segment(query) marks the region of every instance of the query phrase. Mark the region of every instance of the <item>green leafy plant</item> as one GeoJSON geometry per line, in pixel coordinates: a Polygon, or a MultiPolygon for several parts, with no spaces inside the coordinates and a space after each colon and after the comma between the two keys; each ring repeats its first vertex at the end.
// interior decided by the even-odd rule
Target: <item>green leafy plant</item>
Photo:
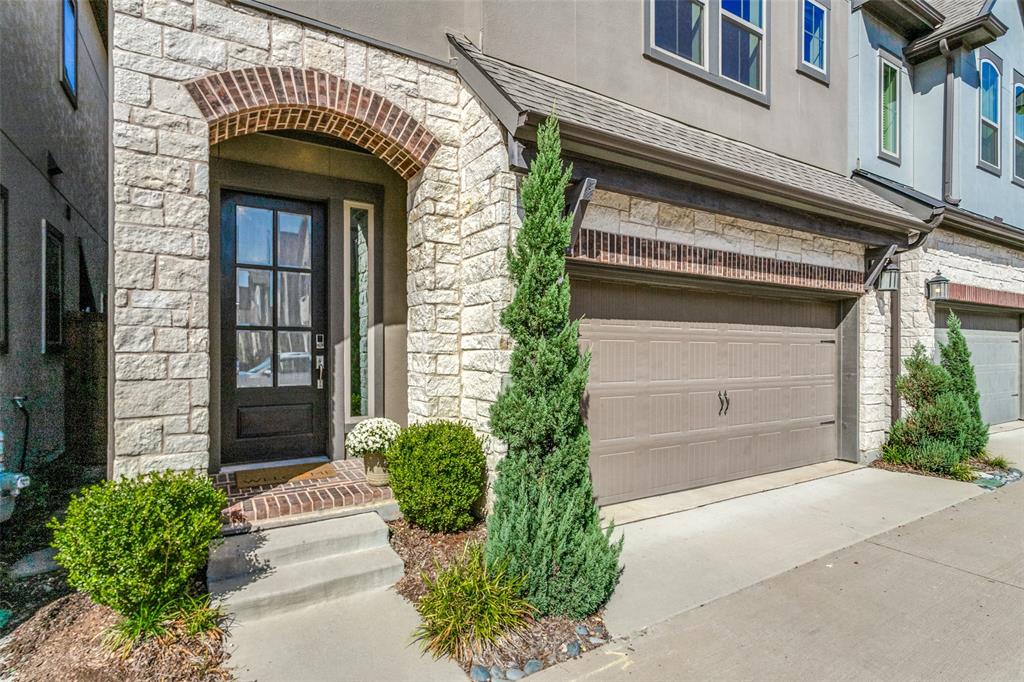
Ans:
{"type": "Polygon", "coordinates": [[[505,636],[522,630],[534,614],[533,606],[519,595],[523,584],[523,578],[510,575],[505,564],[490,565],[486,562],[481,544],[474,543],[466,546],[462,557],[444,569],[435,563],[437,577],[433,579],[424,574],[423,578],[427,592],[416,605],[423,621],[413,634],[421,642],[424,650],[432,653],[435,658],[446,656],[466,664],[505,636]]]}
{"type": "Polygon", "coordinates": [[[492,432],[506,443],[509,450],[498,466],[493,512],[489,515],[485,557],[493,565],[507,565],[512,574],[525,576],[523,594],[541,613],[583,617],[593,612],[610,597],[618,578],[622,541],[612,542],[613,528],[602,529],[594,500],[589,468],[590,437],[581,411],[581,400],[587,383],[590,355],[580,353],[578,322],[570,319],[570,286],[565,267],[565,251],[569,247],[572,217],[564,214],[565,193],[572,171],[562,163],[558,121],[553,115],[538,128],[537,154],[521,187],[521,198],[524,214],[515,247],[509,252],[508,267],[517,292],[500,317],[515,342],[510,363],[510,382],[491,409],[492,432]]]}
{"type": "Polygon", "coordinates": [[[170,602],[162,604],[143,604],[136,611],[119,619],[103,636],[104,644],[123,657],[127,656],[139,642],[149,639],[169,640],[181,636],[196,636],[223,632],[220,625],[223,615],[219,608],[211,604],[209,595],[194,596],[186,594],[170,602]]]}
{"type": "Polygon", "coordinates": [[[983,452],[978,456],[984,464],[993,468],[1006,470],[1010,469],[1012,465],[1005,457],[993,455],[983,452]]]}
{"type": "Polygon", "coordinates": [[[486,483],[486,460],[480,440],[467,424],[448,421],[436,421],[412,425],[401,432],[387,454],[391,487],[404,517],[411,523],[434,532],[451,532],[464,529],[474,523],[473,506],[481,499],[486,483]]]}
{"type": "Polygon", "coordinates": [[[201,474],[164,472],[135,479],[110,480],[88,488],[70,501],[64,522],[51,521],[56,559],[68,572],[68,582],[94,600],[136,620],[139,631],[153,631],[146,625],[158,618],[154,614],[169,605],[176,607],[187,593],[190,580],[207,561],[209,546],[220,536],[220,511],[226,501],[223,493],[215,489],[207,478],[201,474]]]}
{"type": "Polygon", "coordinates": [[[975,371],[971,359],[971,354],[958,317],[952,311],[947,318],[947,343],[940,345],[941,364],[951,377],[950,389],[961,396],[970,411],[972,423],[969,427],[965,427],[965,445],[972,456],[980,454],[988,442],[988,425],[982,420],[980,406],[980,394],[977,387],[975,371]]]}
{"type": "Polygon", "coordinates": [[[919,343],[914,346],[911,356],[904,360],[905,373],[897,379],[897,390],[905,402],[915,411],[925,405],[934,402],[938,396],[953,389],[952,379],[947,370],[930,360],[923,345],[919,343]]]}

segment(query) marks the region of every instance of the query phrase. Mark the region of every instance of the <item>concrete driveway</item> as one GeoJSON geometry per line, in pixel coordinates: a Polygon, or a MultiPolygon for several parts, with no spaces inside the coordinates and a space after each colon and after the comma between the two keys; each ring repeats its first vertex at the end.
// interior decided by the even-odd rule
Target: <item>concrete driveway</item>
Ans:
{"type": "MultiPolygon", "coordinates": [[[[927,679],[1024,680],[1024,482],[985,493],[975,485],[867,469],[626,526],[626,573],[605,615],[614,634],[631,634],[582,658],[540,673],[537,680],[821,680],[927,679]]],[[[1024,462],[1024,429],[993,434],[991,452],[1024,462]]]]}

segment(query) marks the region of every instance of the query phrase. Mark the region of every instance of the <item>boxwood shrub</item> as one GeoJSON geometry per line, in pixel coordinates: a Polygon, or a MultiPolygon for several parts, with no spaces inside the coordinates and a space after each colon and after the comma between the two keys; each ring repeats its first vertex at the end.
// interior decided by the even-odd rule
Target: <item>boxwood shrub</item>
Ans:
{"type": "Polygon", "coordinates": [[[58,551],[56,559],[68,572],[68,582],[98,603],[106,605],[123,615],[134,616],[146,608],[161,607],[184,598],[194,575],[207,563],[209,546],[218,538],[221,526],[220,511],[225,503],[225,495],[214,488],[206,476],[195,473],[164,472],[134,479],[107,481],[85,489],[69,503],[63,522],[52,521],[53,545],[58,551]]]}
{"type": "Polygon", "coordinates": [[[411,425],[401,433],[387,454],[390,484],[403,515],[409,522],[433,532],[454,532],[470,526],[474,522],[473,507],[482,495],[486,481],[486,461],[481,442],[469,426],[463,423],[447,421],[437,421],[411,425]]]}

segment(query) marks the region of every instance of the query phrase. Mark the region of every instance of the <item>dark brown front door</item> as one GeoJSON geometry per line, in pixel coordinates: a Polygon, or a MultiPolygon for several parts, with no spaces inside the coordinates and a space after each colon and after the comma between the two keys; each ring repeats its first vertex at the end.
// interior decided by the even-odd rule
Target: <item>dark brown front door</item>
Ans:
{"type": "Polygon", "coordinates": [[[225,190],[221,205],[221,404],[222,424],[221,459],[225,464],[327,455],[327,398],[329,394],[326,343],[327,324],[325,300],[326,264],[324,241],[324,207],[318,204],[225,190]]]}

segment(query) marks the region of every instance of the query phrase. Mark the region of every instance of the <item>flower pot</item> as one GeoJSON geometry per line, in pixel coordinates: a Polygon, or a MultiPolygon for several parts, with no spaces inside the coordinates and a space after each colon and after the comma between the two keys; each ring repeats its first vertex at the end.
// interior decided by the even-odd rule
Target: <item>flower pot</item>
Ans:
{"type": "Polygon", "coordinates": [[[363,457],[366,479],[368,484],[375,486],[386,486],[389,482],[389,478],[386,459],[382,453],[365,453],[363,457]]]}

